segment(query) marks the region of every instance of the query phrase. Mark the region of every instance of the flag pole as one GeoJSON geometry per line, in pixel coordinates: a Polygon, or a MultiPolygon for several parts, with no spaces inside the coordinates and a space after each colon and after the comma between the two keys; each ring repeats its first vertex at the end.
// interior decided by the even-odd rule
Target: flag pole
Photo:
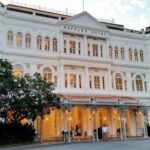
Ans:
{"type": "Polygon", "coordinates": [[[84,10],[84,0],[82,0],[83,4],[83,12],[84,10]]]}

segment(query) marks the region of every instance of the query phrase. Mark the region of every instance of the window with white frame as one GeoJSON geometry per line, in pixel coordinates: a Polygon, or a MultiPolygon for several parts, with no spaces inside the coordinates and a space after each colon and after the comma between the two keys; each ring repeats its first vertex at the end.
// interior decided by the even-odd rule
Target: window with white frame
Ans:
{"type": "Polygon", "coordinates": [[[76,53],[75,50],[76,49],[75,45],[75,41],[69,41],[69,49],[71,54],[75,54],[76,53]]]}
{"type": "Polygon", "coordinates": [[[135,91],[134,81],[132,81],[132,90],[135,91]]]}
{"type": "Polygon", "coordinates": [[[64,40],[64,53],[68,52],[67,51],[67,42],[68,41],[64,40]]]}
{"type": "Polygon", "coordinates": [[[89,86],[91,90],[92,88],[92,76],[90,74],[89,79],[89,86]]]}
{"type": "Polygon", "coordinates": [[[81,44],[82,43],[78,42],[78,53],[80,56],[81,52],[81,44]]]}
{"type": "Polygon", "coordinates": [[[109,57],[112,58],[113,57],[113,53],[112,46],[109,46],[109,57]]]}
{"type": "Polygon", "coordinates": [[[142,79],[140,75],[137,75],[135,79],[136,83],[136,90],[139,91],[143,91],[143,83],[142,79]]]}
{"type": "Polygon", "coordinates": [[[125,48],[121,47],[121,60],[124,60],[125,58],[125,54],[124,49],[125,48]]]}
{"type": "Polygon", "coordinates": [[[87,46],[88,48],[88,56],[90,56],[90,44],[89,42],[87,46]]]}
{"type": "Polygon", "coordinates": [[[130,47],[128,51],[129,60],[132,61],[133,59],[132,55],[132,51],[130,47]]]}
{"type": "Polygon", "coordinates": [[[44,67],[43,74],[43,79],[49,82],[52,82],[52,72],[50,68],[46,67],[45,69],[44,67]]]}
{"type": "Polygon", "coordinates": [[[102,80],[102,86],[104,90],[105,88],[105,77],[103,75],[102,80]]]}
{"type": "Polygon", "coordinates": [[[49,51],[50,49],[50,38],[49,37],[45,37],[45,50],[49,51]]]}
{"type": "Polygon", "coordinates": [[[42,50],[42,39],[41,35],[38,35],[37,38],[37,49],[42,50]]]}
{"type": "Polygon", "coordinates": [[[13,67],[13,75],[17,77],[22,77],[24,73],[23,72],[23,66],[19,64],[18,64],[14,66],[13,67]]]}
{"type": "Polygon", "coordinates": [[[17,47],[22,47],[22,39],[23,41],[22,37],[22,33],[18,32],[20,33],[17,33],[16,39],[16,43],[17,47]]]}
{"type": "Polygon", "coordinates": [[[126,91],[127,89],[127,80],[124,80],[124,85],[126,91]]]}
{"type": "Polygon", "coordinates": [[[115,59],[119,59],[119,54],[118,47],[115,47],[114,54],[115,52],[115,59]]]}
{"type": "Polygon", "coordinates": [[[98,76],[94,76],[94,85],[95,89],[100,89],[100,77],[98,76]]]}
{"type": "Polygon", "coordinates": [[[79,88],[82,88],[82,78],[80,74],[79,77],[79,88]]]}
{"type": "Polygon", "coordinates": [[[77,86],[76,81],[76,74],[70,74],[70,88],[76,88],[76,84],[77,86]]]}
{"type": "Polygon", "coordinates": [[[65,86],[67,89],[68,85],[68,81],[67,74],[65,74],[65,86]]]}
{"type": "Polygon", "coordinates": [[[115,80],[116,90],[123,90],[123,80],[121,74],[117,73],[115,76],[115,80]]]}
{"type": "Polygon", "coordinates": [[[28,32],[28,34],[26,34],[25,38],[25,42],[26,48],[31,48],[31,36],[28,32]]]}
{"type": "Polygon", "coordinates": [[[12,31],[9,31],[7,35],[7,42],[8,46],[13,46],[13,44],[14,36],[12,31]]]}
{"type": "Polygon", "coordinates": [[[58,47],[58,43],[57,38],[53,38],[53,51],[56,52],[57,52],[58,47]]]}
{"type": "Polygon", "coordinates": [[[100,45],[100,56],[103,57],[103,45],[100,45]]]}
{"type": "Polygon", "coordinates": [[[97,58],[98,54],[98,45],[97,44],[93,44],[92,46],[93,50],[93,56],[96,56],[97,58]]]}
{"type": "Polygon", "coordinates": [[[137,61],[138,61],[138,53],[136,49],[134,51],[134,60],[137,61]]]}
{"type": "Polygon", "coordinates": [[[56,74],[54,77],[54,82],[55,86],[57,86],[57,82],[58,78],[56,74]]]}
{"type": "Polygon", "coordinates": [[[140,50],[140,61],[142,61],[143,63],[144,59],[144,54],[143,50],[140,50]]]}

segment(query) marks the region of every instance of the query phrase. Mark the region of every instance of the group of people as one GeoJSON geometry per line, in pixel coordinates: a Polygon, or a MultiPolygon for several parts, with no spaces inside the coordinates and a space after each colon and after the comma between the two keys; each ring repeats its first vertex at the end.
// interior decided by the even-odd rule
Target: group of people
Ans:
{"type": "Polygon", "coordinates": [[[62,130],[62,138],[63,136],[65,143],[67,141],[69,137],[67,136],[70,136],[70,140],[73,141],[73,137],[76,136],[81,136],[82,135],[81,130],[81,129],[77,124],[74,131],[73,127],[70,128],[70,135],[66,127],[64,130],[63,132],[62,130]]]}
{"type": "Polygon", "coordinates": [[[109,134],[110,130],[109,126],[104,124],[102,127],[98,128],[98,139],[108,140],[107,139],[109,138],[109,134]]]}
{"type": "MultiPolygon", "coordinates": [[[[74,136],[81,136],[82,134],[81,129],[77,124],[74,130],[72,126],[70,129],[70,135],[67,129],[64,129],[64,131],[62,131],[62,135],[64,139],[64,141],[67,141],[69,136],[70,136],[70,140],[73,141],[74,136]]],[[[102,127],[98,128],[98,136],[99,139],[108,140],[109,136],[110,129],[109,126],[104,124],[102,127]]],[[[95,129],[94,128],[93,135],[96,140],[97,136],[97,130],[95,129]]]]}

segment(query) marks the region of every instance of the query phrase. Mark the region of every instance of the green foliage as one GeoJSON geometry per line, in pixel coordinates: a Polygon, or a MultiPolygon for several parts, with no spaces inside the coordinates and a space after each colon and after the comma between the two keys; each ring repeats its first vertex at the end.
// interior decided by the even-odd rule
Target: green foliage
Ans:
{"type": "Polygon", "coordinates": [[[54,93],[53,92],[55,88],[54,84],[43,79],[40,74],[36,73],[33,77],[29,75],[25,75],[24,77],[14,77],[12,74],[12,66],[8,61],[0,59],[0,117],[4,118],[6,123],[19,122],[20,122],[23,118],[35,120],[36,116],[42,116],[45,114],[49,114],[50,112],[50,107],[59,107],[59,103],[60,103],[58,95],[54,93]]]}
{"type": "Polygon", "coordinates": [[[33,79],[31,76],[27,75],[26,74],[25,78],[30,85],[30,93],[28,98],[28,102],[30,107],[28,108],[30,113],[31,111],[32,113],[30,117],[34,120],[36,117],[37,116],[42,116],[50,113],[50,107],[59,107],[59,102],[60,104],[59,97],[58,98],[57,94],[53,93],[53,91],[55,88],[54,84],[51,82],[47,82],[47,81],[42,79],[41,75],[39,73],[35,73],[33,79]]]}
{"type": "Polygon", "coordinates": [[[19,123],[12,123],[10,124],[0,123],[0,145],[18,144],[23,143],[33,143],[36,135],[35,132],[35,131],[32,125],[28,125],[28,124],[23,125],[19,123]]]}

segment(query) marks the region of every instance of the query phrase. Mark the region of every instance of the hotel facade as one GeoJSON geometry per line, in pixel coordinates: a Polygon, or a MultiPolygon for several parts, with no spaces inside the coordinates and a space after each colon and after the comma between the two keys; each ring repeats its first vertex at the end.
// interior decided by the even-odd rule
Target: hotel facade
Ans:
{"type": "MultiPolygon", "coordinates": [[[[150,28],[148,27],[144,30],[139,31],[135,30],[127,29],[122,25],[99,21],[87,12],[83,12],[73,16],[66,15],[12,4],[4,5],[0,3],[0,58],[7,58],[13,65],[13,71],[16,76],[22,76],[27,73],[32,75],[36,72],[41,73],[44,79],[53,82],[57,86],[54,92],[60,95],[62,104],[60,109],[51,109],[50,115],[45,115],[42,121],[42,140],[59,139],[64,129],[70,131],[71,128],[75,129],[77,125],[81,130],[81,134],[80,139],[89,139],[98,140],[98,133],[94,139],[93,131],[98,132],[98,128],[102,127],[104,124],[109,126],[109,137],[112,138],[118,137],[122,139],[133,137],[147,137],[147,129],[146,127],[149,122],[150,90],[150,28]],[[120,129],[120,135],[116,134],[118,129],[120,129]]],[[[40,118],[35,120],[34,125],[36,129],[40,131],[40,118]]]]}

